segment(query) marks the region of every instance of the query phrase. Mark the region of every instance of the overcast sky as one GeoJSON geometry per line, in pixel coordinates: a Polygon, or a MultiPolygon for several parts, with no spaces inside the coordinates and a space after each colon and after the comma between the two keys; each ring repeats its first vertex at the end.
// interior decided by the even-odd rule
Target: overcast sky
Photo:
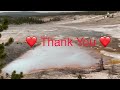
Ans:
{"type": "MultiPolygon", "coordinates": [[[[78,11],[32,11],[35,12],[45,13],[54,12],[80,12],[78,11]]],[[[0,11],[0,13],[5,12],[22,12],[20,11],[0,11]]],[[[32,12],[30,11],[23,11],[26,12],[32,12]]]]}

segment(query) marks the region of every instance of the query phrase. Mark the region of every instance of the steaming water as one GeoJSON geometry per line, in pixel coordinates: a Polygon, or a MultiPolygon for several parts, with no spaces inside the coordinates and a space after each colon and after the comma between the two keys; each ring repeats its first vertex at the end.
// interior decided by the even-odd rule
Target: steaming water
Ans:
{"type": "Polygon", "coordinates": [[[82,49],[75,44],[72,45],[74,46],[61,46],[57,47],[53,46],[41,46],[43,45],[36,47],[37,48],[31,50],[27,52],[23,55],[14,61],[9,64],[4,68],[1,70],[5,73],[10,73],[15,70],[16,70],[17,73],[21,72],[26,73],[28,73],[33,70],[41,69],[45,69],[51,67],[61,67],[67,65],[74,65],[76,64],[82,66],[89,66],[94,64],[98,61],[96,60],[88,54],[88,52],[82,49]]]}

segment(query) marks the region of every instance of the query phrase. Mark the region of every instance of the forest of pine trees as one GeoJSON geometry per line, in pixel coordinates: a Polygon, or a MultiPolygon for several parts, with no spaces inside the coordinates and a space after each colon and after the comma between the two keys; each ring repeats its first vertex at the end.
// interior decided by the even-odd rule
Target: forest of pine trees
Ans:
{"type": "MultiPolygon", "coordinates": [[[[3,29],[7,29],[7,27],[8,29],[7,24],[14,24],[18,25],[26,23],[29,24],[40,24],[52,21],[58,21],[62,20],[58,17],[55,17],[49,20],[50,21],[45,21],[40,18],[42,17],[13,17],[15,18],[11,17],[6,17],[5,21],[4,19],[5,23],[6,24],[1,24],[1,28],[0,26],[1,30],[0,28],[1,32],[3,29]],[[6,26],[5,27],[5,25],[6,25],[6,26]]],[[[0,22],[2,23],[4,18],[5,17],[0,17],[0,22]]]]}
{"type": "Polygon", "coordinates": [[[0,32],[7,29],[8,27],[8,23],[9,25],[8,20],[7,18],[3,18],[0,23],[0,32]]]}

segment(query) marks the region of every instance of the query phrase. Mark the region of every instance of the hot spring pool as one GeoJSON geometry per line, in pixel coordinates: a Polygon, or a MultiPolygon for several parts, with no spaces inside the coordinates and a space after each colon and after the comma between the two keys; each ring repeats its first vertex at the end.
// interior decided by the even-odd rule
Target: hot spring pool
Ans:
{"type": "Polygon", "coordinates": [[[24,73],[28,73],[34,70],[43,69],[45,69],[51,67],[61,67],[67,65],[79,65],[84,67],[93,65],[93,64],[97,63],[97,60],[91,56],[89,55],[87,51],[81,48],[75,44],[72,45],[74,46],[57,46],[59,47],[51,46],[39,46],[26,52],[26,53],[12,62],[2,69],[2,72],[5,73],[9,73],[9,74],[15,70],[16,70],[17,73],[23,72],[24,73]]]}

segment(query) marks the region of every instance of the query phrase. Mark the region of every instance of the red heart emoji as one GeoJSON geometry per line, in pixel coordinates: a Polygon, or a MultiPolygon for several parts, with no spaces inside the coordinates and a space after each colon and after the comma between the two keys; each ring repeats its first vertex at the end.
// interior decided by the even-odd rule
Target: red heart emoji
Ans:
{"type": "Polygon", "coordinates": [[[30,47],[33,47],[36,42],[37,42],[37,38],[33,36],[34,37],[28,37],[27,36],[26,41],[30,47]]]}
{"type": "Polygon", "coordinates": [[[101,37],[100,40],[100,41],[105,48],[108,44],[109,44],[111,40],[110,37],[109,37],[103,36],[105,37],[101,37]]]}

